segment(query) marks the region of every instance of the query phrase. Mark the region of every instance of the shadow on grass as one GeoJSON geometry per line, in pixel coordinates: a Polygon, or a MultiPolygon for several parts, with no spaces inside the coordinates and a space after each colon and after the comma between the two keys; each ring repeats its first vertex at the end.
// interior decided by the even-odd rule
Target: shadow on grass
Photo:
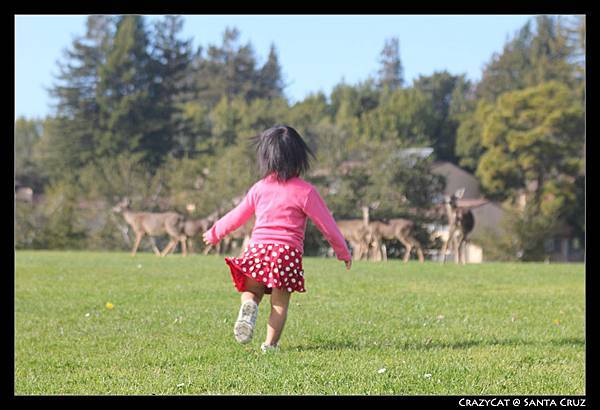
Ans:
{"type": "Polygon", "coordinates": [[[581,347],[585,346],[585,339],[572,337],[566,338],[547,340],[527,340],[515,338],[507,339],[494,339],[472,340],[442,342],[429,339],[421,341],[408,341],[397,343],[384,342],[375,344],[376,341],[370,344],[364,343],[359,343],[347,340],[330,340],[316,341],[310,344],[290,346],[290,349],[298,351],[327,350],[333,351],[338,350],[371,350],[385,348],[398,348],[402,350],[418,350],[453,349],[468,349],[474,347],[499,346],[570,346],[581,347]]]}

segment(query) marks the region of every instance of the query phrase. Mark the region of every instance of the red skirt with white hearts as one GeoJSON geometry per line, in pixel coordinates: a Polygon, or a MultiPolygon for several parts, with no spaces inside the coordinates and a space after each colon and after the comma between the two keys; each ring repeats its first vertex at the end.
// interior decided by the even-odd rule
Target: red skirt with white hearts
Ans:
{"type": "Polygon", "coordinates": [[[271,243],[260,243],[258,244],[251,244],[245,249],[241,258],[231,257],[226,257],[225,261],[229,266],[234,284],[237,290],[241,292],[246,290],[245,285],[246,277],[265,285],[265,293],[270,294],[273,288],[283,289],[289,292],[305,292],[304,283],[304,272],[302,266],[302,254],[298,249],[286,245],[271,243]]]}

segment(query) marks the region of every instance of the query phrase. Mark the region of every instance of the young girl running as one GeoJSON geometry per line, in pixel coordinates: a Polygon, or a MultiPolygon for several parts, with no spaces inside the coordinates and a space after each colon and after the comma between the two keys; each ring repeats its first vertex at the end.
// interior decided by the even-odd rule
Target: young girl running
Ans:
{"type": "Polygon", "coordinates": [[[260,346],[263,352],[276,349],[286,320],[291,292],[305,292],[305,277],[302,265],[303,244],[307,218],[311,219],[333,248],[339,260],[344,261],[347,269],[351,269],[351,256],[345,241],[325,203],[314,186],[299,177],[309,169],[309,155],[314,155],[298,133],[293,128],[286,126],[275,126],[265,131],[255,139],[258,163],[263,178],[251,187],[240,204],[219,220],[203,235],[204,243],[215,245],[228,234],[242,225],[255,213],[255,222],[250,243],[240,258],[226,258],[235,287],[241,294],[241,307],[233,329],[236,340],[241,343],[248,343],[252,337],[259,306],[264,294],[271,294],[271,309],[265,342],[260,346]]]}

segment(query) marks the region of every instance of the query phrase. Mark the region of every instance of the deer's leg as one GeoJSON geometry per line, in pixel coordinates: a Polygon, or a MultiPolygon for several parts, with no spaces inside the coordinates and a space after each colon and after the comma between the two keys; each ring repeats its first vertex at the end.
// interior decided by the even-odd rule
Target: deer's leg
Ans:
{"type": "Polygon", "coordinates": [[[455,255],[454,256],[455,261],[458,265],[460,262],[460,242],[459,238],[455,235],[453,239],[453,246],[455,255]]]}
{"type": "Polygon", "coordinates": [[[162,252],[160,256],[164,257],[165,256],[169,253],[174,246],[176,246],[177,242],[177,241],[171,238],[170,242],[169,243],[162,252]]]}
{"type": "Polygon", "coordinates": [[[156,242],[154,237],[153,236],[149,236],[154,253],[158,256],[160,256],[160,252],[156,245],[156,242]]]}
{"type": "Polygon", "coordinates": [[[397,238],[403,245],[405,247],[405,251],[403,257],[403,262],[406,263],[410,258],[411,251],[413,246],[411,242],[405,238],[401,236],[397,237],[397,238]]]}
{"type": "Polygon", "coordinates": [[[374,247],[376,260],[380,262],[380,260],[381,262],[384,258],[382,254],[382,241],[378,239],[375,241],[375,245],[374,247]]]}
{"type": "Polygon", "coordinates": [[[448,247],[449,242],[451,242],[454,235],[454,231],[452,228],[448,233],[448,238],[444,242],[441,253],[442,253],[442,257],[441,262],[444,263],[446,262],[446,254],[448,247]]]}
{"type": "Polygon", "coordinates": [[[369,260],[369,253],[370,245],[367,243],[363,242],[362,241],[360,245],[361,251],[361,259],[369,260]]]}
{"type": "Polygon", "coordinates": [[[186,245],[187,238],[186,236],[182,236],[181,238],[180,236],[180,240],[182,248],[182,253],[184,257],[187,256],[187,243],[186,245]]]}
{"type": "Polygon", "coordinates": [[[413,245],[408,241],[404,241],[405,248],[405,252],[403,256],[403,261],[404,263],[408,262],[410,258],[413,245]]]}
{"type": "Polygon", "coordinates": [[[175,239],[174,244],[167,253],[166,255],[173,254],[176,252],[177,246],[179,243],[177,239],[176,241],[175,239]]]}
{"type": "Polygon", "coordinates": [[[138,248],[140,244],[141,240],[143,236],[143,233],[137,233],[136,231],[136,237],[133,249],[132,250],[132,256],[135,256],[138,248]]]}
{"type": "Polygon", "coordinates": [[[441,250],[441,256],[440,261],[441,263],[445,263],[445,255],[447,248],[447,240],[445,240],[441,250]]]}
{"type": "Polygon", "coordinates": [[[415,245],[417,252],[419,260],[420,263],[424,263],[424,256],[423,251],[419,243],[417,242],[416,241],[415,245]]]}
{"type": "Polygon", "coordinates": [[[425,258],[424,257],[423,250],[422,250],[420,242],[411,234],[407,236],[407,239],[410,243],[412,248],[416,250],[418,257],[420,263],[423,263],[425,258]]]}
{"type": "Polygon", "coordinates": [[[405,253],[403,256],[403,262],[405,263],[409,261],[411,254],[413,245],[411,243],[407,243],[408,247],[407,245],[405,249],[405,253]]]}
{"type": "Polygon", "coordinates": [[[466,265],[466,240],[463,235],[459,243],[460,255],[460,263],[464,265],[465,263],[466,265]]]}
{"type": "Polygon", "coordinates": [[[385,252],[385,246],[382,237],[377,237],[376,240],[375,245],[376,254],[378,261],[382,261],[387,259],[385,252]]]}
{"type": "Polygon", "coordinates": [[[387,249],[384,241],[381,241],[381,250],[383,261],[387,262],[387,249]]]}
{"type": "Polygon", "coordinates": [[[353,242],[349,241],[352,249],[352,259],[355,261],[359,260],[357,258],[359,250],[353,242]]]}
{"type": "Polygon", "coordinates": [[[352,256],[353,260],[358,261],[362,258],[362,248],[361,244],[353,241],[349,241],[353,251],[353,255],[352,256]]]}
{"type": "Polygon", "coordinates": [[[188,238],[186,239],[187,243],[190,253],[190,254],[194,254],[194,247],[193,242],[194,244],[193,238],[188,238]]]}
{"type": "Polygon", "coordinates": [[[378,244],[374,241],[370,243],[369,243],[367,247],[367,259],[369,259],[369,258],[374,261],[378,261],[380,255],[377,255],[377,252],[379,252],[379,244],[378,244]]]}

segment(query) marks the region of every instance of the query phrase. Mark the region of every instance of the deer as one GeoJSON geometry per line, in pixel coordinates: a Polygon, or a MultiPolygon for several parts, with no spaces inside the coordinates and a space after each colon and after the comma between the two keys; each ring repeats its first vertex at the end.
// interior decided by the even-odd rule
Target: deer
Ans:
{"type": "MultiPolygon", "coordinates": [[[[239,228],[227,235],[217,246],[209,245],[204,249],[204,255],[208,254],[213,248],[216,249],[217,253],[226,252],[230,249],[231,245],[234,240],[243,239],[241,248],[242,250],[250,243],[252,231],[254,226],[255,218],[253,215],[249,220],[249,221],[239,228]]],[[[244,196],[238,196],[230,200],[225,202],[223,206],[219,206],[218,210],[214,213],[214,217],[207,229],[208,229],[218,220],[218,216],[224,213],[223,210],[227,207],[237,206],[244,198],[244,196]]]]}
{"type": "Polygon", "coordinates": [[[387,261],[387,250],[383,240],[397,240],[403,244],[405,248],[403,259],[404,263],[408,262],[413,248],[415,248],[418,256],[419,262],[424,263],[424,256],[421,245],[414,235],[415,227],[415,223],[410,220],[402,218],[393,218],[386,222],[382,221],[374,221],[369,224],[374,233],[373,236],[377,238],[376,242],[381,244],[380,247],[384,262],[387,261]]]}
{"type": "MultiPolygon", "coordinates": [[[[190,253],[194,253],[194,247],[192,238],[202,234],[209,229],[212,224],[218,219],[218,213],[214,212],[206,217],[198,219],[186,219],[183,228],[183,232],[186,237],[186,242],[190,251],[190,253]]],[[[174,252],[175,247],[173,247],[174,252]]]]}
{"type": "Polygon", "coordinates": [[[420,263],[424,261],[424,257],[420,243],[416,239],[414,235],[415,226],[414,222],[403,218],[394,218],[387,221],[370,221],[369,212],[370,208],[377,209],[380,203],[378,200],[367,207],[362,207],[363,215],[363,219],[368,227],[370,232],[370,238],[369,247],[373,247],[376,252],[374,258],[377,262],[382,260],[387,261],[387,251],[384,240],[399,240],[405,247],[405,253],[403,259],[404,263],[409,260],[412,248],[416,248],[420,263]]]}
{"type": "Polygon", "coordinates": [[[444,195],[444,205],[448,220],[448,236],[444,242],[442,249],[442,263],[446,263],[446,252],[450,241],[455,252],[455,259],[456,263],[466,264],[464,250],[464,245],[466,244],[468,236],[472,231],[474,227],[475,220],[472,212],[468,209],[458,207],[457,201],[463,197],[465,189],[460,187],[452,196],[444,195]]]}
{"type": "Polygon", "coordinates": [[[369,247],[373,240],[372,231],[369,227],[369,218],[368,207],[362,206],[363,219],[338,220],[336,223],[340,231],[344,237],[350,244],[353,250],[353,260],[361,260],[365,255],[368,260],[369,247]]]}
{"type": "Polygon", "coordinates": [[[185,241],[186,237],[184,233],[184,217],[176,212],[153,213],[149,212],[133,212],[130,207],[131,201],[126,197],[111,209],[113,212],[122,214],[124,219],[132,228],[136,237],[131,256],[135,256],[141,241],[144,235],[149,235],[154,252],[158,256],[164,257],[176,246],[178,242],[182,242],[182,248],[183,256],[186,256],[187,252],[185,241]],[[164,235],[166,232],[171,238],[169,243],[162,252],[156,247],[154,237],[164,235]]]}
{"type": "Polygon", "coordinates": [[[232,232],[226,237],[224,250],[226,252],[230,250],[232,245],[233,241],[238,240],[242,240],[241,249],[245,249],[250,242],[251,237],[255,221],[255,217],[253,215],[244,225],[232,232]]]}
{"type": "MultiPolygon", "coordinates": [[[[231,246],[233,241],[242,239],[242,244],[241,249],[245,249],[250,242],[255,220],[255,216],[252,216],[249,221],[239,228],[232,232],[227,235],[215,248],[217,251],[217,253],[225,253],[231,250],[231,246]]],[[[204,252],[205,256],[214,247],[210,245],[205,248],[204,252]]]]}

